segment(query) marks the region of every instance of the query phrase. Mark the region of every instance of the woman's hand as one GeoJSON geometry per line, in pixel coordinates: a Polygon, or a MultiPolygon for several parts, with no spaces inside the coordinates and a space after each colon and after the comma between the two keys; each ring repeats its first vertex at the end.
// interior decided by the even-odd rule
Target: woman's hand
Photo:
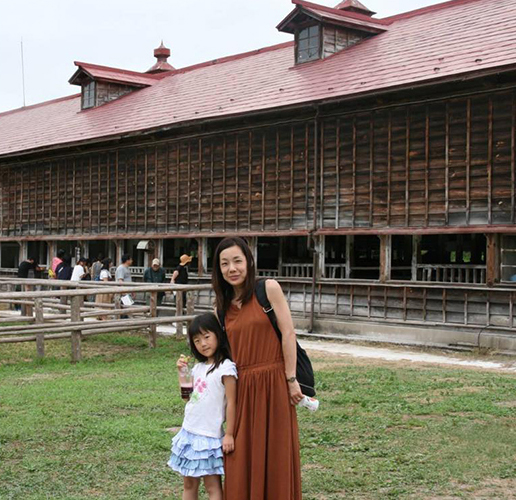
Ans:
{"type": "Polygon", "coordinates": [[[234,451],[234,439],[233,435],[229,434],[225,434],[222,443],[223,452],[226,453],[230,453],[234,451]]]}
{"type": "Polygon", "coordinates": [[[297,405],[303,398],[304,397],[301,391],[299,383],[298,384],[297,380],[293,382],[288,382],[289,391],[290,395],[290,400],[292,405],[297,405]]]}

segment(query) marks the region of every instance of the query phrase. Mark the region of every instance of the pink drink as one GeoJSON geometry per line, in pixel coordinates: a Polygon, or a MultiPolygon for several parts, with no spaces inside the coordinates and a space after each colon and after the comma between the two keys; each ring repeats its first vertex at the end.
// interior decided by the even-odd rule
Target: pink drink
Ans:
{"type": "Polygon", "coordinates": [[[183,400],[188,401],[190,398],[191,393],[193,392],[193,388],[192,385],[186,386],[181,385],[181,396],[183,400]]]}
{"type": "Polygon", "coordinates": [[[183,400],[189,400],[190,396],[193,391],[193,379],[191,369],[188,365],[184,365],[179,371],[179,380],[181,392],[181,396],[183,400]]]}

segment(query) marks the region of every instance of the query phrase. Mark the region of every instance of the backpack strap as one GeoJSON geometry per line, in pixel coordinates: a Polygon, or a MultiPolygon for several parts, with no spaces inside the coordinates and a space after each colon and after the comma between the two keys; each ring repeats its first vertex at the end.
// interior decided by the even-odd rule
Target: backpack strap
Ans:
{"type": "MultiPolygon", "coordinates": [[[[281,332],[277,323],[277,319],[273,308],[268,299],[266,292],[265,284],[266,284],[265,280],[258,280],[255,284],[255,294],[259,303],[263,310],[263,311],[268,317],[281,343],[282,337],[281,332]]],[[[223,310],[217,309],[217,313],[218,319],[223,331],[226,332],[225,325],[225,314],[223,310]]]]}
{"type": "Polygon", "coordinates": [[[255,292],[257,299],[259,303],[262,307],[263,311],[268,317],[281,343],[282,335],[278,325],[276,316],[273,308],[267,296],[266,291],[266,280],[257,280],[255,286],[255,292]]]}

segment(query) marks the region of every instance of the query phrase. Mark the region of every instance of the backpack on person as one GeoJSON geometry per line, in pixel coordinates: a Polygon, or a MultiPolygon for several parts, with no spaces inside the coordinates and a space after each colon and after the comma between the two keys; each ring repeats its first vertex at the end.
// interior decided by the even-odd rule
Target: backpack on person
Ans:
{"type": "MultiPolygon", "coordinates": [[[[296,341],[296,352],[297,356],[296,373],[296,378],[303,394],[309,397],[313,397],[316,395],[314,373],[310,360],[305,350],[296,341]]],[[[265,280],[258,280],[255,285],[255,292],[258,302],[269,319],[281,343],[282,339],[282,335],[278,325],[276,316],[266,294],[265,284],[265,280]]],[[[218,317],[223,330],[225,331],[225,316],[222,311],[217,310],[218,317]]]]}

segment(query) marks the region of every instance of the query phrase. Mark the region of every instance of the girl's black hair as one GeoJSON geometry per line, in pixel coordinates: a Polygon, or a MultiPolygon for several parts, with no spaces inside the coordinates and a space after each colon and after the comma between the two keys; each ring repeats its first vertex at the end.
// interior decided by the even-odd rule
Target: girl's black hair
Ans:
{"type": "Polygon", "coordinates": [[[208,374],[220,366],[221,363],[227,359],[232,360],[231,350],[227,336],[223,330],[215,314],[210,312],[196,316],[190,325],[188,331],[188,338],[192,355],[200,362],[206,362],[207,358],[198,351],[194,343],[194,337],[207,331],[213,332],[217,338],[218,346],[214,355],[214,364],[207,373],[208,374]]]}

